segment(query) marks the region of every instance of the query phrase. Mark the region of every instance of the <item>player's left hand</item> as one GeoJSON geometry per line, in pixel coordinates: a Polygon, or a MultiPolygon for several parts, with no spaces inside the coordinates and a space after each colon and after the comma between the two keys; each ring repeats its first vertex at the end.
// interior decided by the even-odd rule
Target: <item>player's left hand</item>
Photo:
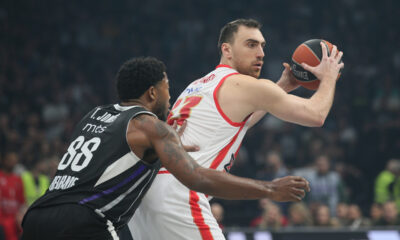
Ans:
{"type": "MultiPolygon", "coordinates": [[[[187,125],[187,121],[185,120],[182,125],[178,128],[178,125],[176,119],[173,123],[172,128],[176,130],[180,138],[182,136],[185,129],[187,125]]],[[[199,146],[195,145],[183,145],[183,149],[184,148],[186,152],[195,152],[200,150],[199,146]]]]}
{"type": "Polygon", "coordinates": [[[296,79],[290,70],[290,65],[287,63],[285,62],[283,63],[284,69],[280,78],[278,82],[277,83],[284,91],[289,92],[293,91],[294,90],[300,86],[297,82],[296,79]]]}

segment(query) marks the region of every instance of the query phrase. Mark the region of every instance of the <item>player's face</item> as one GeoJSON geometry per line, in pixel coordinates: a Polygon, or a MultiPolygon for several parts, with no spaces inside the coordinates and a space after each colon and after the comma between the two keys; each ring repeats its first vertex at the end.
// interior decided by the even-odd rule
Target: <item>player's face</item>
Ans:
{"type": "Polygon", "coordinates": [[[243,26],[239,26],[238,31],[234,35],[234,39],[232,45],[232,58],[233,66],[239,73],[252,76],[253,77],[258,78],[261,72],[263,64],[265,41],[262,34],[259,29],[255,28],[250,28],[243,26]]]}
{"type": "Polygon", "coordinates": [[[165,72],[163,80],[156,85],[156,88],[159,96],[156,102],[156,104],[154,112],[160,120],[165,121],[166,121],[168,114],[170,106],[170,101],[169,103],[170,98],[169,87],[169,81],[167,76],[165,72]]]}

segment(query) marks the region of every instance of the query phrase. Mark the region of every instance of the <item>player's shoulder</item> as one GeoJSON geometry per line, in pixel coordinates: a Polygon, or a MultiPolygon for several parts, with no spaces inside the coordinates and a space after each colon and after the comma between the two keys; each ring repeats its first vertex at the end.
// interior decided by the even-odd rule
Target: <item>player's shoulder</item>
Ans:
{"type": "Polygon", "coordinates": [[[227,77],[224,83],[225,85],[229,85],[237,87],[252,86],[256,87],[260,84],[268,83],[267,84],[273,83],[273,82],[267,79],[258,79],[254,77],[248,75],[242,74],[235,74],[227,77]]]}
{"type": "Polygon", "coordinates": [[[130,130],[135,131],[139,131],[146,135],[146,136],[151,137],[158,138],[166,136],[170,134],[174,131],[168,124],[163,121],[159,120],[158,118],[153,115],[143,114],[141,114],[132,119],[131,122],[132,122],[130,130]]]}
{"type": "Polygon", "coordinates": [[[227,77],[227,80],[240,81],[256,81],[257,79],[251,76],[243,74],[237,73],[238,74],[234,74],[227,77]]]}

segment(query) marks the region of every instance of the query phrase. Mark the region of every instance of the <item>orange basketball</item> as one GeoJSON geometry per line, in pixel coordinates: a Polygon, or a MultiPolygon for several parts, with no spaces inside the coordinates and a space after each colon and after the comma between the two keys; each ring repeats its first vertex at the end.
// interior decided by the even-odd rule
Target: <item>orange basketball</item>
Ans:
{"type": "Polygon", "coordinates": [[[291,70],[293,74],[296,78],[298,83],[302,86],[309,89],[314,90],[318,89],[320,81],[310,72],[302,68],[301,63],[305,63],[311,66],[317,66],[320,62],[322,58],[322,51],[320,43],[322,40],[328,50],[328,56],[330,55],[333,45],[329,42],[325,40],[321,39],[312,39],[303,43],[297,47],[292,56],[291,65],[291,70]]]}

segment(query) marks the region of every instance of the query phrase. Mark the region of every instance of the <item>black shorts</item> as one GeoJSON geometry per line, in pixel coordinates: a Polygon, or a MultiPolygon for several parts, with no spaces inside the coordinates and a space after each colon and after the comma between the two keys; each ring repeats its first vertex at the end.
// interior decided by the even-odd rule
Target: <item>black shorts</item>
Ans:
{"type": "Polygon", "coordinates": [[[117,238],[113,238],[106,221],[100,217],[92,210],[86,207],[75,204],[64,204],[48,207],[30,209],[26,215],[23,222],[23,233],[22,240],[61,240],[72,239],[105,240],[119,239],[117,238]]]}

